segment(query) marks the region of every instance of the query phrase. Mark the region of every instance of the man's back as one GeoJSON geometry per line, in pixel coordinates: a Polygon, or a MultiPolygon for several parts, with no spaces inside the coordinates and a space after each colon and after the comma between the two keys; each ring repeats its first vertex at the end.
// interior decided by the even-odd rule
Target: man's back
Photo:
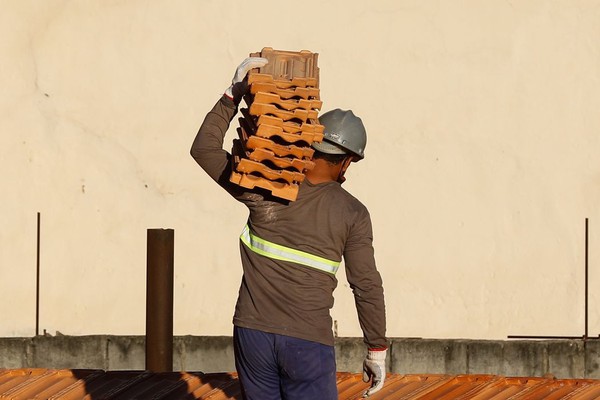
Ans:
{"type": "MultiPolygon", "coordinates": [[[[331,182],[314,185],[305,180],[301,186],[297,200],[289,203],[262,200],[263,196],[241,196],[240,200],[246,204],[250,211],[248,226],[253,235],[267,242],[336,263],[341,261],[345,250],[352,251],[357,264],[363,264],[366,271],[374,268],[370,219],[366,208],[336,182],[331,182]]],[[[333,304],[333,291],[338,283],[335,277],[336,265],[325,261],[310,265],[266,257],[245,244],[241,244],[244,277],[234,319],[236,325],[282,334],[287,334],[333,346],[332,323],[329,312],[333,304]]]]}

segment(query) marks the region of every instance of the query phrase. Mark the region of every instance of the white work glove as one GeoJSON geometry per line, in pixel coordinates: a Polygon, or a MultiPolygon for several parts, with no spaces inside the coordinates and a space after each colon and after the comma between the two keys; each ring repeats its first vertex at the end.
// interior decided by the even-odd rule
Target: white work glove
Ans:
{"type": "Polygon", "coordinates": [[[240,102],[242,97],[247,91],[247,84],[245,78],[248,72],[252,69],[261,67],[267,64],[268,62],[267,58],[257,57],[249,57],[244,60],[237,68],[232,80],[231,86],[226,89],[225,93],[229,98],[233,99],[236,104],[240,102]]]}
{"type": "Polygon", "coordinates": [[[379,391],[384,385],[386,374],[386,357],[387,349],[383,349],[379,350],[368,350],[368,354],[363,363],[363,381],[366,382],[372,380],[371,386],[362,397],[367,397],[379,391]]]}

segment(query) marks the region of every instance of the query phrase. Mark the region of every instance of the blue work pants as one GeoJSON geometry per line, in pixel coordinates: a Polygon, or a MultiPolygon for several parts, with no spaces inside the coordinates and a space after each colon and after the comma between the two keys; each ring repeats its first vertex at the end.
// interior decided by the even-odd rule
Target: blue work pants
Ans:
{"type": "Polygon", "coordinates": [[[234,341],[235,363],[245,400],[338,400],[334,347],[306,340],[234,326],[234,341]]]}

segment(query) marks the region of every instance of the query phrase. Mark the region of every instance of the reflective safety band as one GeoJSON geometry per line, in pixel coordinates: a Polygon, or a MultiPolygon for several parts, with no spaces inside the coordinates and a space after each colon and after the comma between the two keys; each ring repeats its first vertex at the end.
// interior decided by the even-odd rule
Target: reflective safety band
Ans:
{"type": "Polygon", "coordinates": [[[292,262],[306,266],[331,274],[335,275],[339,267],[340,262],[330,260],[311,254],[273,243],[265,240],[253,234],[247,224],[241,233],[240,238],[245,245],[251,250],[258,254],[274,259],[292,262]]]}

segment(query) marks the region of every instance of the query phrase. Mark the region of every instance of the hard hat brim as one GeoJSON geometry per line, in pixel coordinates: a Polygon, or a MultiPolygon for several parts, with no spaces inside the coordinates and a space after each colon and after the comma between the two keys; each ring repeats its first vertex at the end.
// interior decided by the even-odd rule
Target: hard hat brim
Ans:
{"type": "Polygon", "coordinates": [[[323,141],[317,143],[317,142],[312,143],[312,147],[318,151],[322,153],[329,154],[349,154],[348,152],[339,146],[336,145],[326,141],[327,140],[323,140],[323,141]]]}

